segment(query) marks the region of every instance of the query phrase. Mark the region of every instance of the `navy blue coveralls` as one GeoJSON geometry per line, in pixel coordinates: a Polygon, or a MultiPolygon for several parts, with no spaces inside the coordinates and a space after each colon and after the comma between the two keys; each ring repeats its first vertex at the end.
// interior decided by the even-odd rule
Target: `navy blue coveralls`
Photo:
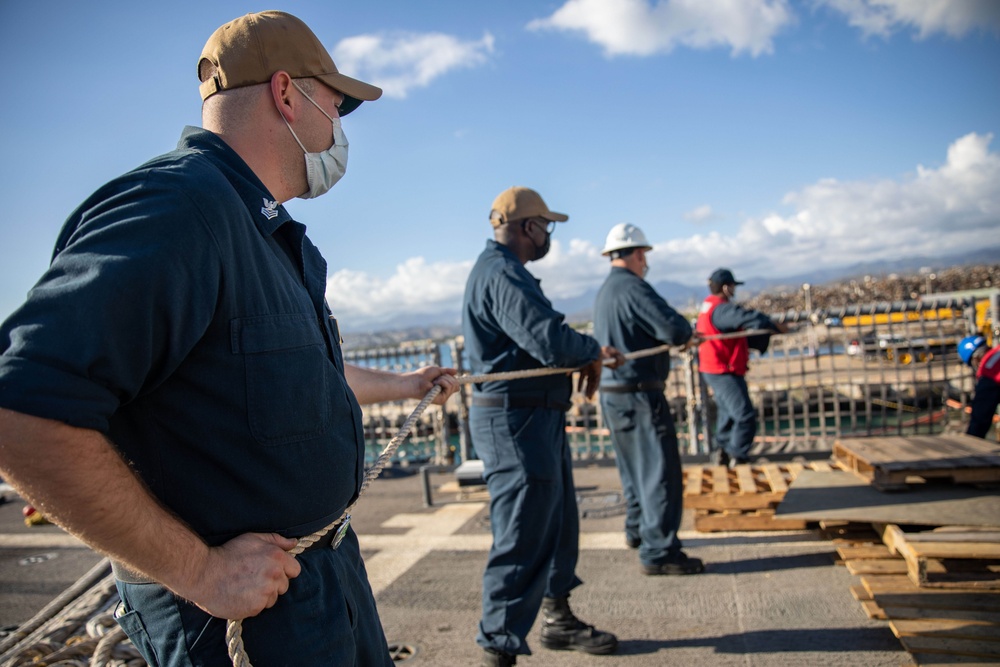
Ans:
{"type": "MultiPolygon", "coordinates": [[[[562,374],[508,381],[489,382],[476,385],[469,414],[473,447],[482,461],[491,498],[490,517],[493,541],[483,579],[483,610],[477,644],[510,654],[531,654],[526,639],[544,597],[563,597],[582,582],[574,574],[578,556],[579,520],[572,474],[571,456],[565,433],[565,411],[570,407],[571,379],[562,374]]],[[[471,370],[474,375],[547,367],[579,368],[597,359],[601,349],[594,339],[575,332],[541,292],[540,284],[507,247],[490,239],[469,275],[463,303],[463,333],[471,370]]]]}
{"type": "MultiPolygon", "coordinates": [[[[639,557],[642,564],[657,565],[677,560],[683,546],[677,536],[683,509],[682,471],[675,426],[663,391],[670,367],[669,353],[634,359],[602,376],[600,395],[602,411],[611,434],[627,507],[625,526],[626,537],[631,541],[641,539],[639,557]]],[[[626,268],[613,266],[596,298],[594,310],[594,334],[601,345],[611,345],[626,354],[667,344],[680,346],[692,336],[692,326],[664,300],[645,280],[626,268]]]]}
{"type": "MultiPolygon", "coordinates": [[[[325,301],[326,263],[305,232],[272,197],[245,162],[215,134],[187,127],[176,149],[104,185],[69,217],[58,239],[52,263],[24,303],[0,328],[0,407],[97,431],[109,438],[156,498],[213,546],[246,532],[276,532],[293,538],[308,535],[337,519],[357,494],[363,476],[364,446],[361,409],[346,382],[338,330],[325,301]]],[[[302,571],[276,605],[243,623],[244,644],[253,665],[392,665],[354,532],[350,531],[339,549],[315,549],[299,556],[302,571]]],[[[225,645],[225,620],[212,617],[155,583],[119,583],[125,613],[118,620],[151,666],[231,665],[225,645]]]]}

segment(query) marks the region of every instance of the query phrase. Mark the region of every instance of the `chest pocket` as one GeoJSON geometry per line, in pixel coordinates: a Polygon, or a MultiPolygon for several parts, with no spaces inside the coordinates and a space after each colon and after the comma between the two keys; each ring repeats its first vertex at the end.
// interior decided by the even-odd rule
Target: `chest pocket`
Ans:
{"type": "Polygon", "coordinates": [[[236,319],[231,324],[232,353],[243,355],[246,369],[247,408],[250,430],[254,438],[263,445],[282,445],[318,437],[329,428],[331,417],[329,377],[333,364],[326,354],[326,346],[314,314],[296,313],[236,319]]]}

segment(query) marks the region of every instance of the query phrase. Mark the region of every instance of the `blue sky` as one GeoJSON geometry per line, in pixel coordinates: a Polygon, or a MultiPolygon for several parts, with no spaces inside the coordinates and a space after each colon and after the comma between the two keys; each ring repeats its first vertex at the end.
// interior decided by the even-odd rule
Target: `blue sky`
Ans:
{"type": "Polygon", "coordinates": [[[740,277],[783,277],[821,268],[914,255],[958,254],[1000,244],[1000,4],[993,0],[601,0],[470,2],[466,0],[298,1],[258,7],[236,2],[19,2],[0,0],[0,60],[8,73],[0,180],[5,211],[0,220],[0,319],[16,308],[47,265],[59,227],[76,205],[105,181],[175,146],[183,125],[201,124],[195,67],[202,45],[217,26],[249,11],[279,7],[304,19],[334,55],[340,69],[385,88],[381,101],[366,103],[343,122],[351,150],[347,176],[321,199],[288,203],[330,263],[328,300],[346,330],[373,328],[402,313],[426,313],[428,323],[457,321],[465,277],[491,231],[487,219],[492,198],[512,184],[532,187],[571,220],[558,228],[549,258],[529,265],[551,297],[570,298],[600,285],[608,266],[599,253],[608,230],[619,221],[639,225],[654,245],[649,278],[701,285],[714,267],[729,266],[740,277]]]}

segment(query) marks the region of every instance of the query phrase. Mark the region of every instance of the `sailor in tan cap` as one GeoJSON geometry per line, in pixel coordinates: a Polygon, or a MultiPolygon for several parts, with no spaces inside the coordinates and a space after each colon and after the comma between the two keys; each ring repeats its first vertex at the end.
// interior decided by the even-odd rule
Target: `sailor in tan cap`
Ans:
{"type": "Polygon", "coordinates": [[[337,326],[325,301],[326,262],[282,203],[294,197],[316,197],[329,190],[346,170],[348,148],[340,118],[381,94],[378,88],[342,75],[311,29],[292,15],[271,11],[240,17],[215,31],[197,62],[205,129],[186,128],[177,149],[105,184],[70,216],[57,242],[54,259],[23,307],[0,328],[0,474],[49,517],[112,559],[122,600],[118,621],[151,666],[229,666],[225,619],[242,619],[246,655],[254,665],[392,665],[354,533],[348,526],[338,544],[332,530],[296,558],[289,554],[298,537],[313,535],[335,521],[358,494],[365,470],[361,403],[422,397],[436,384],[443,386],[440,403],[457,388],[453,370],[431,367],[399,376],[345,365],[337,326]]]}
{"type": "MultiPolygon", "coordinates": [[[[476,384],[472,399],[470,426],[473,444],[484,465],[484,476],[491,495],[490,520],[494,540],[483,577],[482,614],[476,643],[483,647],[482,666],[503,667],[515,664],[517,655],[530,653],[526,637],[540,609],[543,613],[540,642],[544,648],[606,654],[616,651],[617,637],[581,621],[571,611],[568,600],[571,591],[582,583],[575,573],[579,550],[579,523],[569,446],[565,431],[565,413],[571,406],[572,380],[566,373],[476,384]]],[[[618,351],[572,329],[544,295],[539,284],[523,265],[546,256],[557,223],[569,220],[567,215],[551,211],[536,190],[515,186],[502,192],[493,202],[490,218],[494,233],[469,275],[463,305],[463,331],[472,374],[477,375],[544,368],[581,368],[580,385],[589,399],[598,385],[604,358],[625,361],[618,351]]]]}

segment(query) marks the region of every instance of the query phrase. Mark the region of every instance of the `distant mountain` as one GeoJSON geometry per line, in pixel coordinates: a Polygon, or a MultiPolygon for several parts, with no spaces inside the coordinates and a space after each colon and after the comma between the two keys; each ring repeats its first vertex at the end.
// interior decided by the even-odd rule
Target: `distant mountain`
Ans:
{"type": "Polygon", "coordinates": [[[900,274],[915,273],[924,269],[939,271],[945,268],[979,264],[997,264],[1000,260],[1000,246],[993,246],[966,253],[931,258],[922,256],[902,258],[893,261],[861,262],[837,268],[819,269],[811,273],[777,279],[764,280],[754,279],[752,284],[749,280],[746,287],[756,293],[765,288],[771,289],[784,286],[800,288],[803,283],[820,284],[833,281],[857,278],[867,275],[884,276],[895,273],[900,274]]]}
{"type": "MultiPolygon", "coordinates": [[[[913,274],[923,270],[938,271],[951,267],[982,264],[995,264],[1000,262],[1000,245],[963,254],[930,258],[921,256],[909,257],[887,262],[861,262],[837,268],[823,268],[806,274],[777,278],[744,277],[737,273],[737,278],[745,283],[740,289],[738,298],[744,298],[763,292],[798,291],[805,282],[816,285],[847,279],[860,278],[866,275],[885,276],[892,274],[913,274]]],[[[668,281],[652,283],[654,287],[672,307],[679,311],[690,311],[696,309],[709,292],[705,284],[694,286],[668,281]]],[[[569,322],[586,322],[592,320],[592,306],[598,290],[591,290],[573,299],[553,300],[553,305],[566,314],[569,322]]]]}
{"type": "MultiPolygon", "coordinates": [[[[748,277],[736,274],[744,283],[738,296],[744,298],[764,292],[798,291],[805,282],[817,285],[869,275],[884,277],[893,274],[914,274],[921,270],[940,271],[947,268],[977,264],[997,264],[1000,260],[1000,246],[994,246],[968,253],[930,258],[922,256],[900,258],[894,261],[860,262],[836,268],[823,268],[804,274],[779,278],[748,277]]],[[[456,308],[455,312],[445,312],[400,315],[371,329],[344,327],[345,347],[360,348],[392,344],[399,341],[429,338],[446,338],[460,333],[460,314],[456,308]]],[[[653,282],[654,288],[677,310],[687,312],[695,310],[708,292],[705,284],[689,285],[671,281],[653,282]]],[[[592,307],[598,290],[592,289],[576,297],[565,299],[553,299],[554,308],[567,314],[567,321],[574,323],[589,322],[592,318],[592,307]]]]}

